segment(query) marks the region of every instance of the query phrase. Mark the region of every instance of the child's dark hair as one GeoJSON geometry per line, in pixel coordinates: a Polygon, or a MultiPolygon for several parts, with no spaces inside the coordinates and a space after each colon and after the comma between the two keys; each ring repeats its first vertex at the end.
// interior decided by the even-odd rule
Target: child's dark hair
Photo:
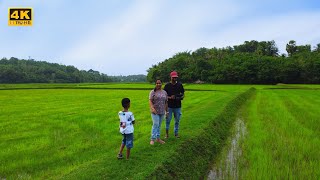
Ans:
{"type": "Polygon", "coordinates": [[[123,109],[124,108],[128,108],[130,103],[130,99],[128,98],[123,98],[121,102],[122,104],[123,109]]]}

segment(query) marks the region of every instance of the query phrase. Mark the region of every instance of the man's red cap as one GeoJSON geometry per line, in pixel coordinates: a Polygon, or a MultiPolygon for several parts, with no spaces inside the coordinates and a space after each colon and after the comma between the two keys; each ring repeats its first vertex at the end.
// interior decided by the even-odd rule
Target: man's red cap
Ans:
{"type": "Polygon", "coordinates": [[[170,74],[170,77],[178,77],[178,73],[176,71],[172,71],[170,74]]]}

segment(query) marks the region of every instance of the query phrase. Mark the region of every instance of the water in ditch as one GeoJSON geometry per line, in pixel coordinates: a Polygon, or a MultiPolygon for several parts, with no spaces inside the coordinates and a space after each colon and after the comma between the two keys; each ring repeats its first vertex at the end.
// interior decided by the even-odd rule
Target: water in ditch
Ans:
{"type": "Polygon", "coordinates": [[[220,156],[213,165],[212,168],[209,173],[207,179],[211,180],[218,179],[239,179],[238,167],[238,163],[239,159],[242,155],[241,142],[243,142],[246,135],[247,134],[245,122],[241,118],[237,118],[233,127],[232,128],[232,134],[228,140],[226,145],[222,150],[222,152],[220,156]]]}

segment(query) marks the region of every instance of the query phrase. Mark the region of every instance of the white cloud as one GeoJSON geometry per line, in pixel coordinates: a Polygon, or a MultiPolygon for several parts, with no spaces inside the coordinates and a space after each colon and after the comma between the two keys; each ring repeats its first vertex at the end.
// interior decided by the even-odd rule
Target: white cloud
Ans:
{"type": "Polygon", "coordinates": [[[317,20],[320,18],[320,12],[297,12],[295,13],[287,14],[279,16],[273,16],[262,18],[245,21],[240,22],[229,27],[219,34],[218,34],[216,38],[217,46],[224,47],[229,45],[233,45],[240,44],[247,40],[256,40],[260,41],[267,40],[267,41],[274,40],[278,46],[279,50],[281,50],[281,53],[285,53],[285,45],[291,40],[297,40],[297,45],[302,44],[307,44],[314,43],[314,40],[320,38],[320,31],[316,30],[320,28],[320,21],[317,20]]]}
{"type": "Polygon", "coordinates": [[[145,1],[140,1],[136,4],[119,18],[115,18],[113,22],[102,22],[102,24],[93,29],[91,33],[82,39],[73,47],[66,52],[62,59],[69,64],[79,64],[87,69],[93,67],[97,67],[99,71],[103,68],[107,68],[107,70],[112,70],[118,71],[118,69],[114,69],[114,67],[118,67],[119,64],[124,64],[124,61],[128,62],[128,58],[135,55],[135,44],[140,40],[135,38],[144,27],[149,23],[159,7],[160,3],[145,1]]]}
{"type": "Polygon", "coordinates": [[[124,67],[125,74],[144,73],[152,65],[167,58],[180,51],[197,48],[202,44],[200,38],[203,30],[203,26],[214,26],[222,23],[241,13],[240,8],[234,4],[225,2],[221,3],[189,3],[179,4],[179,6],[174,6],[168,1],[150,1],[144,2],[140,1],[121,17],[112,22],[105,22],[100,26],[92,30],[91,34],[85,37],[63,55],[64,62],[67,64],[74,64],[78,67],[89,69],[94,67],[101,72],[109,74],[119,74],[119,64],[127,64],[124,67]],[[227,8],[229,11],[222,10],[227,8]]]}
{"type": "MultiPolygon", "coordinates": [[[[90,4],[78,3],[75,10],[71,12],[66,8],[71,3],[62,0],[52,1],[44,1],[30,0],[24,2],[33,6],[41,16],[37,18],[38,26],[22,30],[11,28],[0,29],[1,34],[7,35],[1,37],[0,50],[4,51],[1,55],[27,58],[28,54],[39,60],[47,60],[68,65],[73,65],[80,69],[92,69],[112,75],[122,75],[146,73],[147,69],[152,65],[171,57],[175,53],[188,50],[195,50],[201,47],[225,47],[240,44],[247,40],[275,40],[280,50],[285,53],[285,44],[291,39],[296,40],[298,44],[311,44],[320,43],[320,25],[319,21],[320,13],[300,10],[289,11],[291,8],[272,14],[263,6],[273,7],[274,1],[268,1],[263,4],[246,1],[237,2],[233,0],[221,1],[214,0],[210,1],[201,0],[197,1],[187,0],[150,0],[132,1],[128,4],[124,5],[118,2],[111,5],[109,2],[97,2],[90,4]],[[106,7],[116,7],[117,11],[113,12],[98,13],[100,21],[96,20],[87,22],[93,15],[83,21],[77,19],[74,24],[70,24],[68,19],[63,18],[65,14],[71,15],[79,11],[92,15],[98,8],[99,12],[106,7]],[[46,17],[55,17],[55,10],[49,10],[51,6],[61,10],[59,22],[54,20],[54,24],[47,24],[46,17]],[[17,51],[10,47],[16,44],[17,51]],[[265,12],[259,14],[260,9],[265,12]]],[[[9,4],[19,2],[14,0],[0,4],[0,9],[6,9],[9,4]]],[[[6,23],[7,19],[1,18],[6,23]]]]}

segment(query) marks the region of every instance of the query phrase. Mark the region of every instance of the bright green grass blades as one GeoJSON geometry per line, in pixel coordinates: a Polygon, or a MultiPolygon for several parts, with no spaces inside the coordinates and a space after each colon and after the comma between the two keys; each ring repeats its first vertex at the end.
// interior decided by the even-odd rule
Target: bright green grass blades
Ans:
{"type": "MultiPolygon", "coordinates": [[[[149,144],[152,123],[149,110],[148,95],[153,86],[146,84],[141,87],[150,87],[150,90],[129,90],[141,86],[137,84],[130,86],[126,84],[110,85],[122,88],[130,88],[127,90],[105,89],[59,89],[60,86],[75,86],[72,84],[63,84],[58,86],[50,85],[50,89],[6,90],[0,90],[0,104],[1,108],[0,121],[0,157],[1,161],[0,172],[1,177],[30,179],[39,178],[51,179],[64,178],[98,178],[125,178],[129,177],[140,179],[151,173],[160,163],[173,154],[176,147],[182,142],[200,132],[202,128],[222,110],[225,105],[241,91],[245,91],[247,87],[220,87],[224,91],[186,91],[186,97],[183,102],[183,114],[181,124],[181,132],[182,138],[178,140],[171,137],[163,147],[158,144],[152,147],[149,144]],[[136,118],[134,147],[132,151],[132,158],[129,162],[116,160],[116,157],[122,138],[118,130],[118,121],[117,113],[122,108],[120,102],[123,97],[128,97],[132,100],[130,110],[134,113],[136,118]]],[[[90,87],[96,86],[101,87],[109,85],[101,84],[86,85],[90,87]]],[[[216,86],[204,85],[207,89],[215,89],[216,86]]],[[[162,137],[164,134],[164,122],[162,128],[162,137]]],[[[26,88],[31,87],[25,84],[26,88]]]]}
{"type": "Polygon", "coordinates": [[[243,158],[240,164],[240,178],[243,179],[261,178],[266,179],[317,179],[320,175],[320,140],[319,135],[320,117],[318,110],[320,109],[319,102],[320,91],[316,90],[265,90],[258,92],[256,97],[250,100],[246,106],[243,115],[247,122],[248,135],[243,147],[244,153],[243,158]]]}
{"type": "MultiPolygon", "coordinates": [[[[95,84],[40,84],[0,85],[0,89],[9,89],[13,90],[0,90],[0,178],[17,179],[121,179],[129,178],[142,179],[149,175],[154,169],[173,155],[177,147],[183,142],[197,135],[213,119],[221,112],[227,103],[239,94],[247,90],[252,85],[199,85],[185,84],[186,97],[183,101],[181,127],[181,139],[169,138],[164,145],[149,146],[149,142],[152,123],[149,110],[148,99],[149,92],[155,86],[151,84],[135,84],[97,83],[95,84]],[[117,160],[116,156],[121,142],[121,136],[118,130],[118,121],[117,113],[121,108],[120,100],[124,97],[129,97],[132,101],[130,110],[134,113],[136,118],[134,147],[129,161],[117,160]],[[44,88],[42,89],[27,89],[29,88],[44,88]]],[[[317,85],[280,85],[276,86],[256,85],[257,93],[243,107],[240,114],[246,122],[248,132],[245,141],[242,145],[243,151],[239,174],[241,179],[316,179],[320,176],[319,171],[320,127],[319,116],[320,92],[317,85]]],[[[162,123],[162,138],[164,135],[164,123],[162,123]]],[[[172,136],[173,125],[171,125],[170,132],[172,136]]]]}

